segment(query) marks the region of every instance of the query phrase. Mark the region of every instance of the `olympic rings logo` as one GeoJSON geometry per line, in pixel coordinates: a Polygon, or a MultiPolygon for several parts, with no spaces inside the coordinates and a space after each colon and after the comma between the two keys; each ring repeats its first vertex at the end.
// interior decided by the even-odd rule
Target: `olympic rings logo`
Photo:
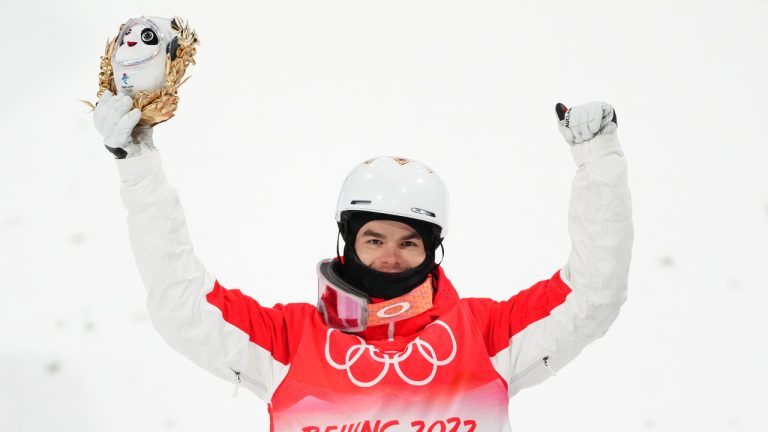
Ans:
{"type": "Polygon", "coordinates": [[[326,336],[325,353],[326,359],[331,366],[338,370],[345,370],[351,382],[359,387],[371,387],[379,383],[387,374],[392,366],[399,377],[408,384],[415,386],[422,386],[431,382],[435,377],[438,367],[450,363],[455,357],[457,350],[457,345],[455,337],[449,326],[439,319],[426,326],[438,325],[444,327],[450,337],[452,346],[450,355],[444,359],[438,359],[435,349],[427,342],[417,337],[407,345],[405,351],[396,353],[391,355],[385,352],[380,353],[374,346],[367,344],[360,336],[353,335],[359,340],[359,344],[352,346],[346,351],[344,364],[340,364],[333,360],[330,354],[330,336],[336,329],[329,328],[326,336]],[[400,363],[405,360],[417,350],[432,366],[429,376],[421,380],[412,379],[402,370],[400,363]],[[351,368],[361,357],[367,351],[371,359],[383,365],[381,372],[373,379],[369,381],[358,380],[352,373],[351,368]]]}

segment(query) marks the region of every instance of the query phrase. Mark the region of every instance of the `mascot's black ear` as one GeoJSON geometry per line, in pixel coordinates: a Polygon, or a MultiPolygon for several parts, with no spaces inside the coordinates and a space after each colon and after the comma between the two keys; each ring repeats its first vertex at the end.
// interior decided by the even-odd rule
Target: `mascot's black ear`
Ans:
{"type": "Polygon", "coordinates": [[[178,42],[178,37],[174,37],[169,43],[167,46],[167,53],[171,55],[170,56],[171,61],[173,61],[177,58],[178,42]]]}

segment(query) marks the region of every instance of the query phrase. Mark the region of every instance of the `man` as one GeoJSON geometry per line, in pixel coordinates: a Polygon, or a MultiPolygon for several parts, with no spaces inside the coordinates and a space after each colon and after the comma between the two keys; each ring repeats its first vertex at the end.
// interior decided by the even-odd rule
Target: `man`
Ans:
{"type": "MultiPolygon", "coordinates": [[[[569,214],[572,249],[567,264],[553,276],[503,301],[480,298],[460,298],[434,257],[448,231],[447,192],[437,174],[419,162],[387,157],[373,159],[356,167],[344,182],[337,206],[336,219],[345,242],[343,255],[318,264],[318,303],[264,306],[239,291],[223,288],[194,255],[177,193],[167,182],[149,128],[135,127],[139,117],[128,96],[104,94],[96,109],[94,122],[117,161],[132,246],[149,297],[148,307],[153,324],[170,345],[210,372],[253,391],[268,404],[273,431],[317,431],[509,431],[508,398],[523,388],[542,382],[574,358],[586,344],[605,334],[625,299],[633,231],[625,161],[616,134],[616,119],[611,105],[595,102],[567,110],[559,104],[560,129],[569,144],[578,167],[573,185],[569,214]]],[[[510,289],[500,279],[498,289],[510,289]]]]}

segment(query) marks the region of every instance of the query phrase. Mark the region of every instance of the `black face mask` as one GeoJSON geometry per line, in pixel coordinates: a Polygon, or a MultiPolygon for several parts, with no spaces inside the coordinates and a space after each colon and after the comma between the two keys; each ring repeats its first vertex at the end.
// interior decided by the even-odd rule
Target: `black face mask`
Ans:
{"type": "Polygon", "coordinates": [[[341,276],[354,287],[366,293],[372,297],[383,299],[391,299],[404,295],[423,283],[427,276],[435,267],[435,250],[439,244],[439,234],[440,228],[433,224],[403,217],[365,212],[356,212],[351,215],[339,225],[341,234],[345,241],[344,252],[344,264],[340,266],[341,276]],[[415,229],[419,234],[424,244],[426,256],[423,262],[416,267],[402,272],[392,273],[377,271],[364,264],[357,255],[354,245],[357,234],[360,228],[367,223],[374,220],[392,220],[404,223],[415,229]]]}

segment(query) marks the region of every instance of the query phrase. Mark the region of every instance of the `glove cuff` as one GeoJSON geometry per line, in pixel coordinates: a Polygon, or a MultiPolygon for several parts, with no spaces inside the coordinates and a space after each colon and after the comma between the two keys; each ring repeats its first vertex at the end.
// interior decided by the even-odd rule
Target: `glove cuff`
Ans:
{"type": "Polygon", "coordinates": [[[156,148],[153,142],[152,130],[152,126],[137,126],[132,130],[129,143],[122,147],[111,147],[105,144],[106,149],[115,156],[115,159],[123,159],[136,157],[149,151],[156,150],[156,148]]]}
{"type": "Polygon", "coordinates": [[[572,155],[578,167],[582,166],[606,155],[613,154],[623,155],[620,143],[617,135],[615,131],[610,133],[601,133],[589,140],[578,144],[572,145],[571,150],[572,155]]]}
{"type": "Polygon", "coordinates": [[[159,151],[155,150],[147,151],[129,158],[114,161],[116,162],[121,179],[125,180],[139,174],[160,170],[162,165],[159,151]]]}
{"type": "Polygon", "coordinates": [[[127,157],[128,153],[123,148],[117,147],[110,147],[105,144],[105,148],[111,153],[115,156],[115,159],[124,159],[127,157]]]}

